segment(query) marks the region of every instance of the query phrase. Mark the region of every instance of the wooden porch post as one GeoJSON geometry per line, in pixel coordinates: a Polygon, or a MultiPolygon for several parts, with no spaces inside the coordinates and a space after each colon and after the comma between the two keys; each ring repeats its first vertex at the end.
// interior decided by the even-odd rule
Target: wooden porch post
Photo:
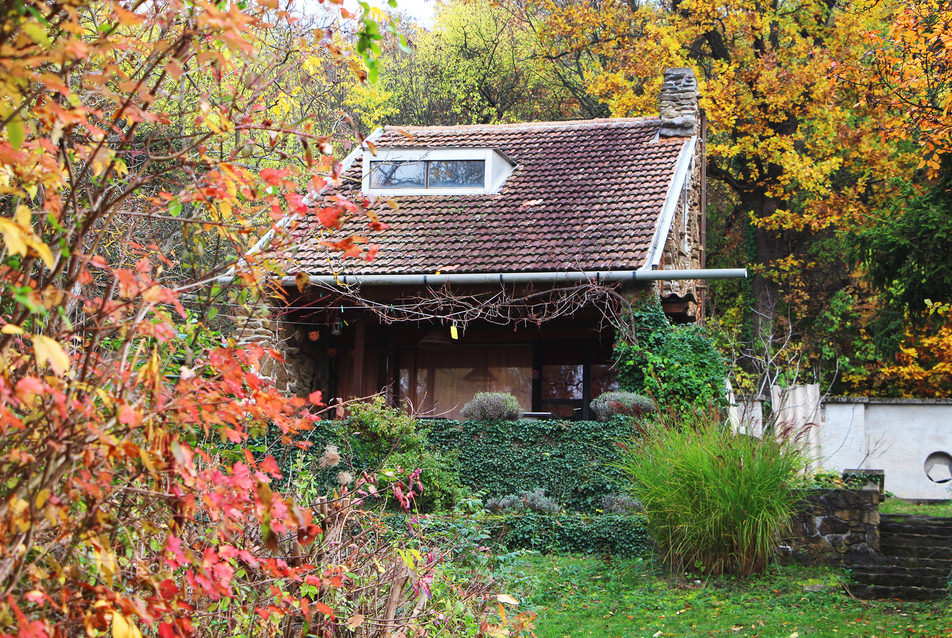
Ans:
{"type": "Polygon", "coordinates": [[[364,370],[365,348],[366,324],[365,319],[361,318],[356,321],[355,348],[355,359],[353,371],[354,380],[353,381],[354,391],[357,396],[361,397],[365,396],[364,385],[364,370]]]}

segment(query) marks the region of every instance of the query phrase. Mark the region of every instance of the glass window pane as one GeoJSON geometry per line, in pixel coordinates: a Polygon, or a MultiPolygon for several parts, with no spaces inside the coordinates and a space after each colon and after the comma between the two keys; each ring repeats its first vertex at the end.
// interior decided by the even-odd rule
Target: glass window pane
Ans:
{"type": "Polygon", "coordinates": [[[547,365],[542,367],[542,400],[549,399],[583,399],[583,365],[558,364],[556,365],[547,365]]]}
{"type": "Polygon", "coordinates": [[[596,398],[605,392],[618,390],[619,386],[613,366],[605,364],[592,366],[591,381],[591,398],[596,398]]]}
{"type": "Polygon", "coordinates": [[[417,413],[454,419],[461,419],[461,408],[479,392],[506,392],[512,394],[526,411],[531,407],[531,378],[532,346],[478,346],[458,345],[444,350],[428,350],[411,347],[401,348],[400,361],[401,398],[410,402],[417,413]]]}
{"type": "Polygon", "coordinates": [[[419,161],[393,162],[381,161],[371,161],[371,171],[370,188],[425,188],[425,162],[419,161]]]}
{"type": "Polygon", "coordinates": [[[485,174],[485,160],[433,160],[428,162],[429,180],[429,188],[483,187],[485,174]]]}

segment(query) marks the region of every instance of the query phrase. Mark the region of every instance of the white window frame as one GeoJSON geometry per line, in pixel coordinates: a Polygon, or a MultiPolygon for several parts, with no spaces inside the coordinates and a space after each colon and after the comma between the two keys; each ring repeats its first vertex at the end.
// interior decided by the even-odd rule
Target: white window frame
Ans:
{"type": "Polygon", "coordinates": [[[362,165],[362,191],[369,194],[394,196],[421,195],[458,195],[489,194],[498,192],[515,167],[514,163],[499,151],[493,148],[383,149],[378,148],[375,155],[368,151],[363,152],[362,165]],[[413,162],[428,161],[454,160],[481,160],[485,162],[484,181],[482,186],[453,187],[447,188],[370,188],[371,162],[413,162]]]}

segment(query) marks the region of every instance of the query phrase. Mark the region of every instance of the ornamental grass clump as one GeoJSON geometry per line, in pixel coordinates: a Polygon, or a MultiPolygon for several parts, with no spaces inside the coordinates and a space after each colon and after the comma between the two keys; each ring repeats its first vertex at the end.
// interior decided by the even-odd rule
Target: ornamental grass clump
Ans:
{"type": "Polygon", "coordinates": [[[715,575],[726,573],[745,576],[764,570],[774,553],[778,537],[791,518],[796,497],[792,490],[802,466],[802,458],[793,436],[782,436],[763,440],[733,433],[717,414],[693,413],[679,417],[659,413],[652,428],[646,428],[642,436],[625,444],[617,467],[632,480],[631,492],[641,503],[649,522],[649,530],[670,565],[676,569],[715,575]]]}
{"type": "Polygon", "coordinates": [[[476,394],[473,399],[464,406],[461,413],[465,420],[508,420],[512,421],[520,419],[523,414],[523,410],[514,396],[507,393],[495,393],[485,392],[476,394]]]}

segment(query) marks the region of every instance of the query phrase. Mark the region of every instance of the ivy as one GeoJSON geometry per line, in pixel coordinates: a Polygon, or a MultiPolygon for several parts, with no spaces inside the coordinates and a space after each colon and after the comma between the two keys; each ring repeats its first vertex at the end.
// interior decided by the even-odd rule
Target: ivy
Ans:
{"type": "Polygon", "coordinates": [[[591,517],[576,515],[546,515],[530,513],[505,517],[503,542],[511,549],[531,549],[547,553],[570,553],[607,554],[617,557],[651,557],[654,552],[654,545],[647,528],[647,520],[641,515],[603,515],[591,517]]]}
{"type": "Polygon", "coordinates": [[[622,389],[653,397],[662,409],[689,410],[695,406],[726,405],[725,391],[727,371],[723,358],[701,326],[693,325],[672,326],[656,301],[634,312],[633,323],[639,327],[637,343],[616,342],[614,349],[618,370],[618,381],[622,389]]]}
{"type": "Polygon", "coordinates": [[[460,477],[467,486],[484,493],[485,497],[501,497],[521,491],[542,488],[548,496],[555,499],[567,510],[594,512],[601,506],[601,497],[622,492],[625,481],[618,472],[608,466],[617,459],[615,442],[630,437],[633,433],[630,423],[624,419],[613,419],[607,422],[568,421],[468,421],[464,422],[437,420],[428,422],[430,442],[441,451],[456,451],[460,477]]]}

